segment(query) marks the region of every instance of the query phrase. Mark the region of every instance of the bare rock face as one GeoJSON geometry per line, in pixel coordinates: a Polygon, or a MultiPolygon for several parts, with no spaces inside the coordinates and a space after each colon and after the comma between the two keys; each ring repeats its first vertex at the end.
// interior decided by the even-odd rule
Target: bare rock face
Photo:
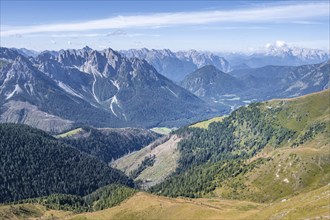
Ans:
{"type": "Polygon", "coordinates": [[[74,124],[79,124],[103,127],[125,127],[130,126],[149,127],[168,122],[173,123],[172,126],[189,123],[190,118],[199,118],[213,110],[205,102],[157,72],[155,68],[144,60],[125,57],[110,48],[99,52],[86,47],[80,50],[62,50],[56,53],[44,51],[36,57],[25,58],[15,50],[0,47],[0,95],[1,121],[24,123],[50,131],[58,131],[66,129],[74,124]]]}
{"type": "Polygon", "coordinates": [[[144,48],[139,50],[137,49],[132,49],[125,51],[120,52],[125,56],[131,58],[136,57],[134,58],[144,59],[152,65],[153,65],[158,72],[172,80],[176,82],[183,80],[185,76],[199,68],[208,65],[214,65],[219,69],[224,72],[228,72],[232,70],[232,69],[227,60],[224,58],[209,52],[201,52],[194,50],[174,52],[168,49],[158,50],[153,49],[151,50],[144,48]]]}

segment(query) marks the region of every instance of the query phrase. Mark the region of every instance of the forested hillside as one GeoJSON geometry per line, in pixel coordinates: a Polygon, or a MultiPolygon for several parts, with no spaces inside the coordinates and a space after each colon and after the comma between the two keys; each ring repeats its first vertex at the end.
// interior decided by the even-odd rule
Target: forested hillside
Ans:
{"type": "Polygon", "coordinates": [[[122,185],[133,186],[133,181],[126,176],[121,172],[107,166],[107,164],[68,145],[61,142],[44,132],[24,125],[6,124],[0,124],[0,202],[18,201],[22,199],[49,195],[55,193],[59,193],[79,195],[85,195],[103,186],[113,183],[124,184],[122,185]]]}
{"type": "Polygon", "coordinates": [[[134,128],[112,129],[97,129],[86,127],[84,127],[74,134],[64,138],[60,139],[67,143],[86,153],[93,155],[97,157],[101,160],[107,163],[111,162],[111,161],[131,152],[138,150],[147,145],[159,137],[160,135],[150,131],[143,129],[134,128]]]}
{"type": "MultiPolygon", "coordinates": [[[[270,152],[276,152],[280,155],[287,155],[291,154],[275,151],[284,149],[297,156],[290,155],[291,159],[297,157],[301,166],[303,155],[299,154],[309,143],[313,143],[313,151],[319,153],[309,157],[304,167],[299,167],[304,170],[299,173],[300,187],[293,187],[285,192],[281,192],[263,200],[272,200],[289,194],[307,187],[318,187],[324,185],[330,179],[329,159],[317,156],[325,153],[325,147],[329,145],[329,100],[330,90],[294,99],[268,101],[270,102],[252,104],[247,107],[242,107],[235,111],[220,122],[211,123],[207,129],[188,127],[180,129],[174,132],[185,139],[178,144],[180,154],[179,165],[176,173],[162,183],[151,189],[152,192],[173,196],[180,196],[197,197],[205,195],[213,191],[225,181],[244,175],[254,169],[268,165],[277,166],[273,161],[282,161],[284,158],[269,152],[268,156],[258,156],[266,147],[271,149],[270,152]],[[322,174],[323,178],[318,178],[313,182],[307,181],[309,173],[322,174]],[[317,163],[321,170],[313,168],[317,163]],[[297,152],[292,151],[297,148],[297,152]]],[[[235,186],[228,195],[228,190],[222,191],[219,195],[232,197],[239,187],[235,186]]],[[[240,181],[231,182],[232,185],[245,185],[244,179],[240,181]]],[[[262,183],[260,182],[260,197],[266,189],[262,189],[262,183]]],[[[283,180],[285,184],[290,182],[289,178],[283,180]]],[[[253,199],[252,192],[248,198],[253,199]]],[[[239,189],[244,192],[244,186],[239,189]]],[[[291,164],[298,161],[292,160],[291,164]]],[[[261,178],[256,177],[258,182],[261,178]]],[[[260,201],[258,197],[254,199],[260,201]]],[[[285,164],[289,163],[287,159],[285,164]]],[[[271,181],[267,180],[270,185],[271,181]]]]}

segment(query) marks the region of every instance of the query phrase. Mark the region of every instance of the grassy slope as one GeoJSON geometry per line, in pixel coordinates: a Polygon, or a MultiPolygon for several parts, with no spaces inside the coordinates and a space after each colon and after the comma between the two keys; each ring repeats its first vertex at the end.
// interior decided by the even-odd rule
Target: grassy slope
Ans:
{"type": "Polygon", "coordinates": [[[277,200],[293,194],[309,191],[325,185],[330,182],[330,160],[329,156],[330,138],[330,120],[329,116],[330,102],[329,104],[330,90],[313,94],[298,98],[286,100],[274,100],[266,103],[262,106],[268,110],[270,109],[274,111],[270,116],[276,119],[280,124],[297,132],[295,139],[290,141],[280,148],[275,149],[270,144],[261,152],[246,163],[260,157],[269,158],[269,161],[243,175],[239,175],[224,182],[218,184],[221,186],[217,188],[212,195],[234,199],[247,199],[260,202],[268,202],[277,200]],[[303,138],[313,125],[324,123],[325,128],[319,132],[312,132],[312,137],[305,139],[303,138]],[[292,147],[293,143],[297,143],[298,146],[292,147]]]}
{"type": "Polygon", "coordinates": [[[267,219],[280,218],[296,219],[309,217],[310,218],[329,216],[329,197],[330,190],[328,185],[319,189],[293,197],[289,198],[285,201],[281,201],[271,204],[263,204],[244,201],[225,200],[212,198],[195,199],[191,200],[177,198],[177,199],[155,196],[144,193],[140,193],[125,202],[119,206],[106,210],[98,212],[85,214],[80,215],[90,219],[267,219]]]}
{"type": "Polygon", "coordinates": [[[279,108],[282,110],[274,116],[278,118],[276,118],[283,126],[298,132],[302,132],[306,127],[318,121],[323,121],[327,122],[327,128],[329,132],[330,98],[330,90],[320,92],[311,94],[296,98],[291,99],[277,100],[269,101],[264,104],[265,108],[272,108],[274,109],[279,108]]]}
{"type": "Polygon", "coordinates": [[[72,215],[72,212],[65,211],[51,210],[50,210],[45,207],[41,205],[35,204],[21,204],[19,205],[12,205],[0,206],[0,220],[17,219],[40,219],[38,218],[47,219],[59,219],[63,219],[67,216],[72,215]]]}
{"type": "Polygon", "coordinates": [[[72,219],[148,219],[219,219],[219,217],[224,218],[238,218],[247,217],[258,212],[263,205],[250,202],[240,201],[224,201],[217,199],[198,199],[192,200],[177,198],[175,199],[152,195],[145,193],[140,193],[118,206],[112,209],[104,210],[100,212],[82,214],[75,217],[72,219]]]}
{"type": "Polygon", "coordinates": [[[174,135],[164,143],[158,144],[153,143],[139,151],[134,152],[117,160],[113,164],[112,162],[112,167],[116,168],[124,172],[129,176],[130,172],[138,168],[139,164],[141,164],[144,158],[151,155],[155,155],[156,157],[155,162],[152,167],[149,167],[142,172],[135,180],[144,180],[148,179],[152,181],[147,184],[152,185],[158,183],[171,173],[175,171],[179,154],[177,150],[177,144],[181,139],[174,135]]]}
{"type": "Polygon", "coordinates": [[[266,149],[256,156],[255,158],[260,157],[272,158],[272,159],[243,175],[239,175],[219,184],[222,186],[217,188],[212,195],[233,199],[246,199],[261,202],[269,202],[281,199],[291,195],[309,191],[325,185],[330,181],[330,172],[329,143],[324,144],[325,139],[319,136],[320,140],[311,141],[298,148],[285,147],[267,152],[270,149],[266,149]]]}
{"type": "Polygon", "coordinates": [[[207,129],[210,124],[214,122],[221,122],[223,120],[224,116],[220,117],[215,117],[208,120],[202,121],[191,125],[190,127],[200,128],[207,129]]]}
{"type": "Polygon", "coordinates": [[[154,132],[162,135],[166,135],[170,134],[171,131],[175,129],[173,129],[165,127],[157,127],[150,129],[150,130],[154,132]]]}
{"type": "Polygon", "coordinates": [[[78,132],[82,131],[82,128],[76,128],[78,129],[74,129],[69,131],[62,134],[56,135],[56,138],[64,138],[69,137],[78,133],[78,132]]]}
{"type": "Polygon", "coordinates": [[[329,219],[330,213],[330,203],[329,199],[330,191],[330,186],[328,185],[312,191],[305,193],[299,194],[298,196],[292,197],[285,200],[280,201],[274,204],[269,205],[254,216],[255,219],[309,219],[329,219]]]}
{"type": "Polygon", "coordinates": [[[39,205],[24,205],[6,206],[0,207],[0,219],[24,219],[28,218],[33,219],[37,218],[48,219],[69,219],[74,220],[101,219],[286,219],[319,218],[326,218],[330,215],[329,206],[329,199],[330,187],[328,185],[315,190],[285,199],[271,204],[263,204],[245,201],[227,200],[216,198],[188,199],[176,198],[169,198],[143,193],[138,193],[118,206],[101,211],[77,214],[70,212],[48,210],[44,207],[39,205]]]}

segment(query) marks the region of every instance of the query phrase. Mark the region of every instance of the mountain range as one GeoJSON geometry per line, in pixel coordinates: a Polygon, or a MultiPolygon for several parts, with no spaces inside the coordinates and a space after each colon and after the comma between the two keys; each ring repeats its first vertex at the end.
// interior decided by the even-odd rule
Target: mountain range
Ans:
{"type": "Polygon", "coordinates": [[[199,117],[213,111],[205,102],[160,74],[147,61],[134,58],[127,58],[110,48],[99,52],[87,47],[79,50],[62,50],[55,54],[48,51],[42,52],[36,57],[24,57],[15,50],[1,47],[0,52],[1,65],[0,88],[1,122],[25,123],[49,131],[58,132],[69,128],[76,124],[87,124],[100,127],[122,127],[129,126],[148,127],[168,122],[171,126],[189,122],[190,118],[199,117]]]}
{"type": "Polygon", "coordinates": [[[319,64],[297,66],[267,66],[258,68],[254,68],[235,70],[229,73],[225,73],[213,66],[205,66],[187,75],[181,83],[182,86],[193,93],[206,101],[225,104],[232,107],[244,105],[251,102],[267,100],[278,98],[285,98],[298,96],[324,90],[330,87],[330,60],[319,64]]]}
{"type": "MultiPolygon", "coordinates": [[[[234,53],[218,53],[214,52],[190,50],[184,51],[179,51],[175,52],[168,49],[147,49],[147,48],[123,50],[118,52],[129,58],[135,57],[139,59],[144,59],[153,66],[157,71],[159,73],[176,82],[183,80],[186,75],[206,65],[213,65],[223,72],[227,73],[233,70],[257,68],[269,65],[292,66],[296,66],[321,63],[330,59],[330,52],[319,49],[304,48],[297,46],[293,46],[281,41],[276,41],[276,42],[266,44],[264,48],[258,49],[251,53],[236,52],[234,53]]],[[[17,49],[12,47],[11,49],[26,57],[35,57],[44,52],[41,52],[31,50],[24,48],[17,49]]],[[[58,55],[59,51],[46,51],[54,56],[58,55]]]]}
{"type": "MultiPolygon", "coordinates": [[[[24,56],[16,49],[0,48],[0,121],[28,124],[38,128],[56,133],[80,125],[89,125],[99,127],[128,127],[181,126],[213,115],[227,113],[232,109],[252,102],[280,98],[293,97],[329,88],[329,61],[324,63],[299,66],[266,66],[258,68],[239,69],[226,73],[220,70],[215,65],[204,65],[208,63],[216,63],[221,64],[221,58],[210,54],[202,54],[195,51],[174,53],[168,50],[131,50],[119,53],[109,48],[101,51],[97,51],[87,47],[77,50],[45,51],[35,56],[24,56]],[[202,67],[186,75],[179,85],[162,75],[143,58],[148,57],[158,57],[158,63],[163,65],[168,57],[185,62],[194,63],[194,68],[202,67]],[[137,53],[143,60],[134,57],[137,53]]],[[[167,65],[174,68],[170,61],[167,65]]],[[[175,71],[183,71],[179,68],[175,71]]]]}
{"type": "Polygon", "coordinates": [[[270,43],[266,44],[264,48],[256,51],[250,54],[244,53],[220,53],[220,56],[224,56],[229,62],[233,69],[241,69],[256,68],[265,66],[270,65],[293,66],[321,63],[330,59],[330,53],[326,51],[318,49],[303,48],[301,47],[288,45],[288,44],[282,41],[277,41],[274,43],[270,43]]]}
{"type": "Polygon", "coordinates": [[[225,72],[230,72],[231,68],[227,60],[212,53],[208,52],[200,52],[195,50],[183,51],[174,52],[168,49],[159,50],[142,48],[143,49],[134,49],[119,51],[124,55],[130,58],[135,57],[140,59],[144,59],[152,65],[154,66],[157,71],[175,82],[181,81],[186,75],[193,71],[206,65],[213,65],[225,72]]]}

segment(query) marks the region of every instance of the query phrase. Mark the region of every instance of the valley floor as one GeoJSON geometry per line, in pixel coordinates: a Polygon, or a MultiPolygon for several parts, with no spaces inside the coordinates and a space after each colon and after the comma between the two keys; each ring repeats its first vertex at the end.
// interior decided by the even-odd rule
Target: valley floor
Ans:
{"type": "Polygon", "coordinates": [[[280,200],[273,203],[257,203],[245,201],[233,200],[225,200],[218,198],[203,198],[199,199],[171,198],[153,195],[143,192],[138,193],[118,206],[100,211],[77,214],[70,212],[50,210],[40,205],[26,204],[0,207],[0,219],[68,219],[72,220],[103,219],[330,219],[330,184],[318,189],[289,198],[280,200]]]}

